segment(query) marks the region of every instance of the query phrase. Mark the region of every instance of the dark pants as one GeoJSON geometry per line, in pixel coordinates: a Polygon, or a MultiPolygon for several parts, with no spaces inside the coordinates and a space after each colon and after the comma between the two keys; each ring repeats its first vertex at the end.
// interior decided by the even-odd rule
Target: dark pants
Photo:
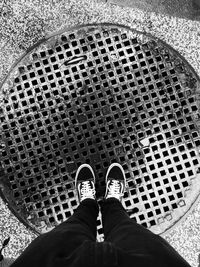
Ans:
{"type": "MultiPolygon", "coordinates": [[[[130,250],[144,250],[144,242],[148,239],[159,237],[150,231],[137,223],[129,217],[122,205],[118,200],[114,198],[110,198],[100,203],[105,241],[108,241],[113,243],[117,246],[127,251],[130,250]]],[[[73,241],[71,243],[74,249],[79,245],[85,240],[96,241],[96,222],[99,211],[99,207],[96,201],[88,199],[83,200],[73,215],[65,222],[56,227],[52,232],[63,231],[67,231],[67,234],[71,235],[73,241]]]]}
{"type": "MultiPolygon", "coordinates": [[[[34,260],[36,265],[32,266],[38,266],[37,262],[41,262],[40,266],[48,266],[47,263],[52,261],[55,254],[61,257],[68,255],[78,248],[86,240],[96,241],[96,222],[99,211],[98,203],[94,200],[90,199],[86,199],[80,203],[79,207],[75,211],[73,215],[67,220],[48,233],[42,235],[35,239],[18,259],[17,264],[12,265],[19,267],[30,266],[30,255],[34,255],[34,260]]],[[[168,259],[172,258],[172,263],[174,260],[184,262],[183,258],[162,238],[148,230],[131,219],[129,217],[122,205],[116,198],[110,198],[100,203],[105,240],[111,242],[116,246],[128,252],[141,253],[148,253],[157,254],[157,257],[162,256],[168,259]]],[[[165,265],[168,266],[180,266],[178,265],[165,265]]]]}
{"type": "MultiPolygon", "coordinates": [[[[153,253],[158,256],[159,253],[162,258],[166,255],[169,260],[170,265],[171,263],[170,258],[175,261],[184,263],[183,258],[177,253],[175,249],[170,246],[168,242],[158,235],[151,232],[151,231],[140,225],[130,218],[120,202],[114,198],[109,198],[111,199],[103,200],[100,204],[104,234],[104,240],[111,242],[116,246],[128,252],[141,253],[153,253]]],[[[71,249],[76,249],[84,240],[88,239],[92,241],[96,241],[96,220],[98,215],[99,209],[97,202],[89,199],[82,202],[75,212],[74,215],[69,218],[68,221],[63,223],[52,231],[65,230],[70,234],[72,239],[71,244],[71,249]]]]}

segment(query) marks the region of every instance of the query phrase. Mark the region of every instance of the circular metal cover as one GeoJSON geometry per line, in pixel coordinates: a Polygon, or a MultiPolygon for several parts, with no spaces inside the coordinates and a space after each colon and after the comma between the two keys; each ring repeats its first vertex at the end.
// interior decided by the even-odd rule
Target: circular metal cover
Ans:
{"type": "MultiPolygon", "coordinates": [[[[97,199],[103,198],[105,187],[104,177],[109,164],[116,161],[123,165],[126,174],[127,186],[122,203],[131,218],[156,233],[161,234],[169,229],[185,215],[196,201],[200,191],[199,173],[200,169],[199,150],[200,143],[199,94],[199,79],[190,65],[173,49],[161,41],[149,35],[119,25],[99,24],[66,29],[43,40],[30,49],[13,67],[1,86],[0,97],[0,119],[1,123],[0,144],[1,172],[0,180],[2,196],[16,216],[34,231],[44,233],[70,217],[79,204],[74,182],[76,170],[83,163],[90,163],[96,174],[97,199]]],[[[97,222],[98,240],[104,239],[100,214],[97,222]]]]}

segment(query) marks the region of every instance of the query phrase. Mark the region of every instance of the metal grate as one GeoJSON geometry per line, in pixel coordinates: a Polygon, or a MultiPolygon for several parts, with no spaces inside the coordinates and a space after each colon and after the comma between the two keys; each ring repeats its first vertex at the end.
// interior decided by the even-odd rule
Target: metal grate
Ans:
{"type": "MultiPolygon", "coordinates": [[[[194,71],[182,57],[170,47],[151,36],[117,25],[101,24],[99,25],[89,25],[65,30],[50,37],[36,45],[14,66],[1,88],[1,106],[0,110],[1,130],[1,194],[17,217],[33,230],[42,233],[48,231],[71,216],[78,205],[78,200],[74,186],[75,173],[79,165],[85,162],[91,164],[97,174],[97,196],[99,200],[104,194],[105,184],[104,179],[106,171],[110,163],[117,161],[123,165],[126,174],[127,188],[123,203],[131,218],[156,233],[160,234],[171,228],[193,205],[200,193],[199,174],[200,167],[199,152],[200,141],[199,122],[199,102],[198,98],[199,80],[194,71]]],[[[99,241],[104,238],[100,214],[97,223],[99,241]]]]}

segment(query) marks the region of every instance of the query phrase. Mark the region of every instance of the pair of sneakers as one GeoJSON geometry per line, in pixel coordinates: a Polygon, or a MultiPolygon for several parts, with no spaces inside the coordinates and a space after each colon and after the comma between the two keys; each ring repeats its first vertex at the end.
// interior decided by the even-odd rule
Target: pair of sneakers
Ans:
{"type": "MultiPolygon", "coordinates": [[[[120,203],[124,194],[126,181],[125,178],[125,173],[122,166],[118,163],[114,163],[109,166],[109,167],[106,174],[106,189],[104,199],[113,198],[119,199],[120,203]]],[[[78,193],[78,197],[80,202],[87,198],[96,200],[95,192],[96,194],[95,185],[95,175],[93,170],[91,166],[87,164],[82,164],[78,169],[76,173],[75,182],[75,186],[78,193]]]]}

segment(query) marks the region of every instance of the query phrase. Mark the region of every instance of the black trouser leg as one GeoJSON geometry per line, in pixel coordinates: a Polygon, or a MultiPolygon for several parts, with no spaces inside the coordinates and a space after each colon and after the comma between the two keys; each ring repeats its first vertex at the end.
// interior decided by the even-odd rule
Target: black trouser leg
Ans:
{"type": "Polygon", "coordinates": [[[41,235],[34,240],[24,251],[11,267],[43,267],[52,266],[53,262],[56,257],[61,259],[68,256],[76,249],[86,240],[96,241],[96,222],[99,211],[99,207],[96,201],[91,199],[86,199],[80,203],[79,207],[75,210],[74,214],[66,221],[62,223],[51,231],[47,233],[41,235]]]}

